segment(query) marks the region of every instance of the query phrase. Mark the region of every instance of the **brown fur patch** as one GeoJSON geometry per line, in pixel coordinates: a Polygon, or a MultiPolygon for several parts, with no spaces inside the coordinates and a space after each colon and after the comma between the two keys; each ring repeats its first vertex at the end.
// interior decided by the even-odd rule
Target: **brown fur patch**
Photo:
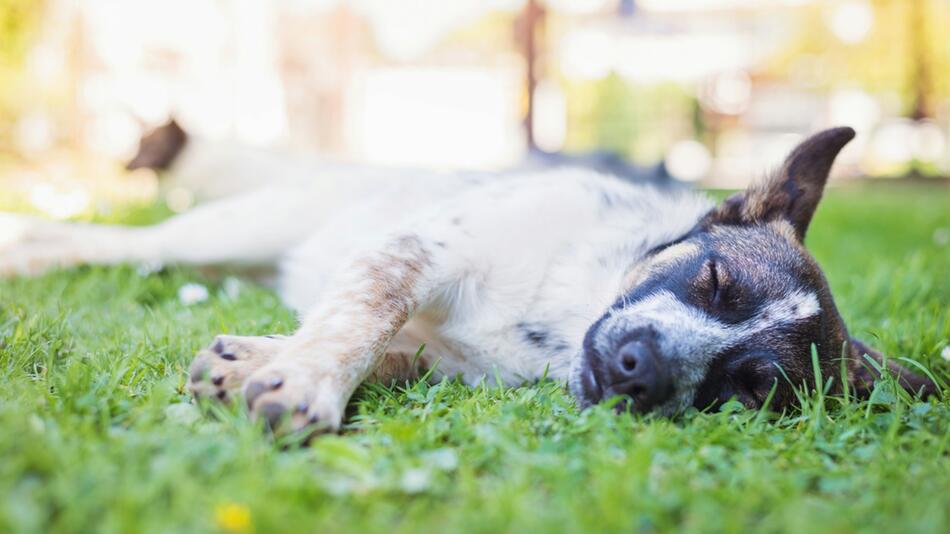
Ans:
{"type": "Polygon", "coordinates": [[[392,338],[407,321],[417,305],[425,271],[431,264],[429,253],[417,236],[403,236],[392,241],[380,251],[358,260],[340,283],[340,289],[329,295],[320,307],[307,317],[302,327],[294,336],[290,351],[297,355],[318,358],[329,358],[333,361],[319,361],[320,368],[338,375],[345,388],[354,388],[374,369],[392,338]]]}
{"type": "Polygon", "coordinates": [[[413,380],[419,378],[419,368],[417,362],[415,362],[415,354],[400,352],[387,352],[370,375],[368,381],[376,382],[387,385],[408,380],[413,380]]]}

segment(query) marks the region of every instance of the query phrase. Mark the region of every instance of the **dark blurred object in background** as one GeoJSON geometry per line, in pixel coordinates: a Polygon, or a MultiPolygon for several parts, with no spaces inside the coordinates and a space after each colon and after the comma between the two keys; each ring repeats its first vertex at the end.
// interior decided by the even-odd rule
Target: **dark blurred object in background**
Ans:
{"type": "Polygon", "coordinates": [[[671,186],[675,181],[667,171],[663,161],[651,166],[642,166],[629,162],[618,154],[605,150],[595,151],[573,155],[561,153],[546,152],[539,149],[529,150],[524,166],[525,169],[541,168],[574,167],[585,168],[624,179],[632,182],[652,184],[658,186],[671,186]]]}

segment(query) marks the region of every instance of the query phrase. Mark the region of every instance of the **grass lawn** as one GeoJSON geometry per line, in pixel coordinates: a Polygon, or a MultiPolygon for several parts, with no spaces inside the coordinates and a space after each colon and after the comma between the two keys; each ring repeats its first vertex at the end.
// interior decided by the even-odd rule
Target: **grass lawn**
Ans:
{"type": "MultiPolygon", "coordinates": [[[[543,383],[513,389],[498,387],[492,379],[474,390],[452,381],[395,388],[365,387],[357,395],[343,435],[322,437],[305,449],[276,442],[244,418],[241,408],[199,410],[183,389],[190,357],[218,333],[262,334],[291,332],[295,318],[269,291],[245,282],[236,295],[220,281],[183,268],[144,276],[133,267],[75,269],[38,278],[0,282],[0,532],[355,532],[642,531],[948,532],[950,510],[950,401],[913,402],[883,384],[872,403],[812,397],[803,410],[780,415],[727,408],[717,413],[689,413],[674,420],[619,416],[600,406],[579,414],[561,384],[543,383]],[[178,301],[177,290],[188,281],[207,284],[211,298],[187,307],[178,301]]],[[[947,189],[888,189],[831,191],[810,230],[809,245],[825,268],[850,331],[893,356],[911,356],[947,380],[950,335],[950,193],[947,189]]]]}

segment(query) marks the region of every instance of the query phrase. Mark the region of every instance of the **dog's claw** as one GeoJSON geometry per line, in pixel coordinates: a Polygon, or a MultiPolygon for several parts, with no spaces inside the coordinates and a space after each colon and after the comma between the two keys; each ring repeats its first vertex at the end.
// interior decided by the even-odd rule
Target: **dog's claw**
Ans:
{"type": "Polygon", "coordinates": [[[248,409],[253,409],[253,406],[258,397],[269,390],[265,385],[259,382],[250,382],[245,389],[245,398],[247,403],[248,409]]]}
{"type": "Polygon", "coordinates": [[[210,366],[206,360],[199,355],[194,361],[189,369],[190,379],[191,383],[197,383],[202,381],[210,369],[210,366]]]}
{"type": "Polygon", "coordinates": [[[277,429],[285,414],[285,408],[279,403],[272,402],[262,404],[259,409],[260,416],[264,417],[265,420],[271,430],[277,429]]]}

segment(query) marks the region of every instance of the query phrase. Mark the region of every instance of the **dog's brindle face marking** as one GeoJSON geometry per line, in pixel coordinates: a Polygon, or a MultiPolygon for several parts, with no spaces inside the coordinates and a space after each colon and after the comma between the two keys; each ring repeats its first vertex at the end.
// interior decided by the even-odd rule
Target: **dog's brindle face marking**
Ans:
{"type": "Polygon", "coordinates": [[[175,120],[171,118],[169,122],[144,134],[140,140],[138,151],[126,166],[127,170],[133,170],[141,168],[147,168],[158,171],[168,169],[183,149],[187,141],[187,134],[175,120]]]}
{"type": "Polygon", "coordinates": [[[650,253],[628,276],[629,288],[589,330],[582,345],[584,353],[571,386],[583,407],[627,392],[610,371],[623,345],[647,337],[659,363],[672,377],[672,392],[654,406],[637,406],[635,399],[632,410],[670,414],[689,406],[709,408],[734,398],[751,407],[761,406],[774,386],[773,408],[786,407],[794,398],[791,388],[813,381],[812,346],[816,348],[823,376],[835,376],[848,336],[825,279],[816,263],[801,242],[821,194],[835,155],[854,135],[850,129],[829,130],[806,141],[790,155],[783,168],[774,178],[724,202],[683,238],[650,253]]]}
{"type": "Polygon", "coordinates": [[[674,246],[680,250],[657,254],[644,268],[637,284],[624,294],[589,332],[584,341],[586,374],[581,376],[582,403],[593,403],[619,393],[603,380],[605,363],[621,346],[646,329],[656,333],[658,352],[674,381],[673,396],[653,410],[667,415],[690,405],[700,408],[715,406],[734,397],[750,407],[760,406],[775,385],[776,391],[772,406],[784,406],[793,398],[791,386],[803,384],[812,377],[811,346],[816,346],[825,377],[834,372],[847,333],[832,301],[828,286],[815,262],[799,244],[788,240],[788,233],[778,222],[751,227],[713,226],[674,246]]]}

